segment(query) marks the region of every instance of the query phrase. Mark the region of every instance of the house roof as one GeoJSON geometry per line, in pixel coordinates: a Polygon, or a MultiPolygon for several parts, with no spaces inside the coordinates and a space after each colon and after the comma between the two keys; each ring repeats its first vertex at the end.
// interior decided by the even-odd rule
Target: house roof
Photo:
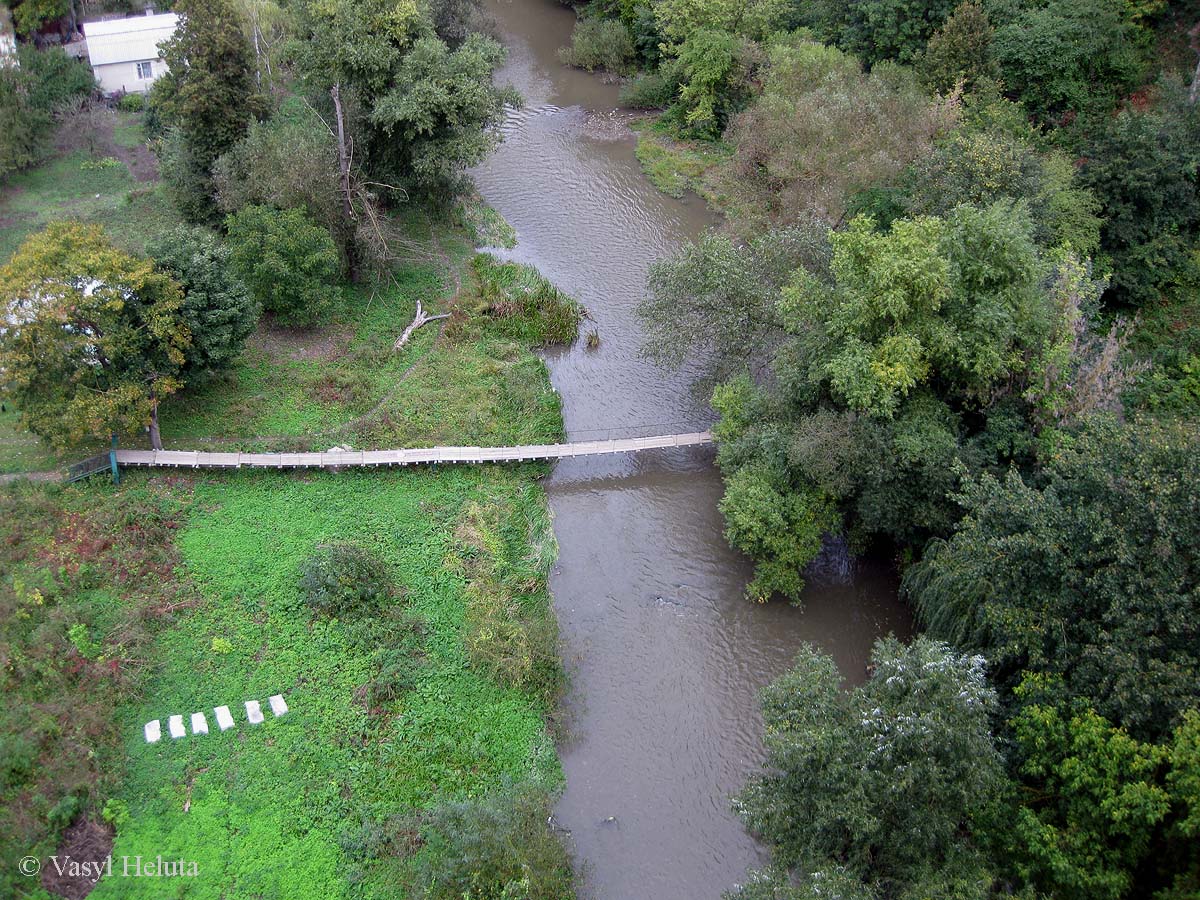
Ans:
{"type": "Polygon", "coordinates": [[[157,45],[172,35],[178,23],[178,16],[173,13],[168,13],[86,23],[83,25],[90,61],[93,66],[117,63],[158,59],[161,55],[157,45]]]}

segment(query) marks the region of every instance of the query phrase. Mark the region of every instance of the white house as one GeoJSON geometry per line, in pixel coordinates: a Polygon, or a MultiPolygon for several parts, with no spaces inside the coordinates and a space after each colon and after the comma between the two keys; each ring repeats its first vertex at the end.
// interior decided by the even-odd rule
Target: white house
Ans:
{"type": "Polygon", "coordinates": [[[7,6],[0,4],[0,65],[17,65],[15,34],[11,14],[7,6]]]}
{"type": "Polygon", "coordinates": [[[83,24],[89,60],[102,91],[106,94],[147,92],[155,80],[168,70],[157,46],[172,36],[178,23],[178,17],[174,12],[93,22],[83,24]]]}

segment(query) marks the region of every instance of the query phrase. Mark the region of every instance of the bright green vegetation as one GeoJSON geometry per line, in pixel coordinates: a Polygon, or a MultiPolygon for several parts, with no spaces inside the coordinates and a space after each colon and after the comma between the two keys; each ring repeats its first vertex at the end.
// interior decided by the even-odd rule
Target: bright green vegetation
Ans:
{"type": "MultiPolygon", "coordinates": [[[[559,434],[559,400],[547,382],[543,365],[524,348],[573,337],[579,316],[578,307],[524,266],[497,266],[482,257],[465,273],[451,319],[420,328],[399,352],[392,349],[396,337],[412,319],[417,299],[440,311],[442,290],[436,263],[398,272],[392,285],[374,292],[362,288],[350,289],[334,320],[317,331],[300,335],[264,328],[253,338],[237,365],[222,379],[175,398],[162,412],[164,439],[202,447],[207,439],[221,438],[243,448],[324,447],[347,443],[361,450],[460,443],[481,446],[538,442],[540,437],[559,434]]],[[[452,233],[441,236],[442,242],[458,241],[459,253],[469,248],[452,233]]]]}
{"type": "Polygon", "coordinates": [[[137,252],[155,235],[179,222],[179,217],[154,185],[138,186],[123,163],[87,169],[84,164],[111,157],[79,150],[58,156],[42,166],[13,177],[0,191],[0,218],[5,223],[0,235],[0,259],[7,260],[27,236],[52,221],[67,218],[103,225],[115,242],[124,249],[137,252]]]}
{"type": "Polygon", "coordinates": [[[672,197],[680,198],[690,189],[716,206],[721,201],[706,177],[730,152],[730,148],[719,142],[682,139],[672,136],[670,127],[657,122],[651,125],[639,121],[633,126],[638,133],[636,155],[646,175],[657,188],[672,197]]]}
{"type": "MultiPolygon", "coordinates": [[[[358,896],[392,897],[406,867],[402,819],[446,800],[476,796],[505,780],[533,779],[551,788],[561,776],[543,720],[552,711],[545,698],[508,686],[477,667],[466,650],[469,580],[448,558],[482,550],[459,540],[461,510],[468,502],[500,508],[505,515],[494,537],[515,568],[506,574],[542,582],[536,601],[543,617],[549,615],[544,579],[553,554],[529,554],[531,525],[545,519],[544,500],[516,471],[467,469],[307,476],[254,475],[196,484],[190,521],[177,540],[181,561],[205,600],[160,637],[155,654],[164,662],[147,685],[144,702],[125,707],[120,716],[131,765],[119,797],[130,811],[113,851],[118,854],[165,852],[200,861],[199,896],[221,897],[229,891],[275,891],[290,897],[349,897],[348,873],[357,870],[358,896]],[[352,614],[336,620],[309,611],[300,594],[301,569],[319,545],[338,540],[363,543],[384,561],[398,586],[391,604],[367,630],[352,614]],[[141,742],[140,723],[175,711],[207,709],[229,703],[240,723],[236,730],[152,746],[141,742]],[[291,712],[256,729],[245,724],[240,702],[283,691],[291,712]],[[369,701],[376,683],[402,664],[409,669],[391,700],[369,701]],[[380,827],[384,846],[358,847],[380,827]]],[[[128,885],[114,879],[95,896],[133,896],[128,885]]]]}

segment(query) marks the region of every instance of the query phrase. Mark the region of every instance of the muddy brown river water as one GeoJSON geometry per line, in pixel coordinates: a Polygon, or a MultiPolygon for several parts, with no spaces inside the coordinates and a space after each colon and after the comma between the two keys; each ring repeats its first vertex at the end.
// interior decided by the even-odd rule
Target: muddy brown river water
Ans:
{"type": "MultiPolygon", "coordinates": [[[[784,604],[756,605],[742,598],[750,565],[726,544],[717,507],[722,487],[709,450],[674,450],[617,458],[568,460],[558,463],[548,487],[561,554],[551,580],[572,687],[565,701],[569,734],[560,747],[567,783],[555,819],[571,831],[581,870],[580,896],[618,900],[701,900],[720,897],[767,857],[730,810],[730,800],[762,759],[757,691],[787,668],[799,643],[810,640],[832,654],[849,681],[861,681],[872,642],[886,632],[908,635],[910,620],[886,568],[830,558],[810,576],[802,610],[784,604]]],[[[517,229],[518,247],[503,256],[531,264],[587,306],[601,338],[600,347],[589,351],[582,342],[547,359],[571,436],[587,439],[592,429],[659,424],[666,430],[693,430],[711,421],[711,413],[689,390],[694,372],[663,373],[640,355],[642,337],[636,315],[649,266],[715,222],[698,198],[676,201],[658,192],[642,175],[628,131],[613,122],[618,90],[595,76],[561,66],[555,51],[568,42],[575,15],[554,0],[487,0],[510,54],[497,80],[515,85],[527,104],[505,124],[505,142],[473,175],[482,195],[517,229]]]]}

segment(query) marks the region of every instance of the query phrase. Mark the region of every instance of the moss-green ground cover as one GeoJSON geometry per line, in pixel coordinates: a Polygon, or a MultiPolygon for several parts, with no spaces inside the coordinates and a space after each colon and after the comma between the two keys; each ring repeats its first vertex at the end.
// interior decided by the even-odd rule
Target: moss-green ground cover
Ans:
{"type": "MultiPolygon", "coordinates": [[[[461,551],[455,526],[467,502],[503,506],[518,532],[544,513],[543,497],[527,485],[528,471],[462,469],[326,474],[313,477],[250,473],[197,484],[192,515],[177,542],[185,566],[206,600],[161,636],[156,649],[162,666],[146,687],[145,699],[119,711],[130,769],[119,795],[130,815],[120,827],[113,855],[195,859],[202,874],[189,889],[187,897],[254,896],[296,898],[392,895],[405,870],[403,858],[356,859],[351,851],[364,828],[449,799],[479,794],[509,778],[533,777],[551,783],[561,776],[543,721],[550,711],[543,699],[501,684],[473,666],[464,648],[467,579],[444,565],[447,555],[461,551]],[[391,566],[405,594],[397,602],[425,626],[416,684],[388,707],[368,711],[360,692],[375,674],[370,650],[357,645],[342,622],[313,617],[298,597],[298,571],[317,544],[335,539],[356,540],[376,550],[391,566]],[[146,745],[140,725],[150,719],[206,710],[212,734],[146,745]],[[291,712],[257,727],[246,725],[241,702],[280,692],[286,696],[291,712]],[[211,707],[228,703],[239,725],[219,734],[211,707]]],[[[96,897],[163,897],[161,883],[115,879],[100,884],[96,897]]],[[[544,580],[546,560],[530,559],[531,573],[544,580]]]]}

